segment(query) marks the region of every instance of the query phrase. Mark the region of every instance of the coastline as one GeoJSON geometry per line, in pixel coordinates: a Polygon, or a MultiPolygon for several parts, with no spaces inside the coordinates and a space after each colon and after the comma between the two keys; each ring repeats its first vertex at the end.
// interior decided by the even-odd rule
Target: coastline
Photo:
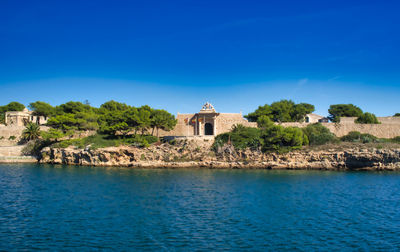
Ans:
{"type": "Polygon", "coordinates": [[[388,148],[384,149],[370,148],[347,148],[339,150],[334,148],[321,150],[304,149],[282,154],[270,153],[262,153],[258,151],[252,151],[248,149],[240,151],[236,151],[228,146],[214,154],[206,147],[201,148],[192,146],[192,150],[187,146],[183,150],[181,146],[165,146],[152,146],[148,148],[141,148],[124,146],[118,147],[111,147],[94,150],[75,149],[71,147],[67,148],[45,148],[42,152],[42,157],[38,162],[45,164],[58,164],[92,166],[116,166],[136,168],[199,168],[222,169],[279,169],[302,170],[332,170],[349,171],[360,170],[381,171],[385,170],[390,171],[400,170],[400,148],[388,148]]]}

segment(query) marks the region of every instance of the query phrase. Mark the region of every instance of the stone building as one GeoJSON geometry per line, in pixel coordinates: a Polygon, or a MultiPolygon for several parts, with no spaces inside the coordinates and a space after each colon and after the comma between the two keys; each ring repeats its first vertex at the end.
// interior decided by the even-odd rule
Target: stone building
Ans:
{"type": "Polygon", "coordinates": [[[321,116],[317,114],[311,113],[312,114],[307,114],[305,117],[305,122],[308,123],[319,123],[317,122],[324,123],[328,123],[329,121],[329,119],[325,117],[321,116]]]}
{"type": "Polygon", "coordinates": [[[253,122],[249,122],[245,119],[243,117],[241,113],[218,113],[215,109],[211,104],[207,102],[198,113],[190,114],[182,114],[178,113],[177,118],[177,124],[175,128],[171,131],[167,132],[161,132],[161,136],[213,136],[230,131],[234,125],[239,124],[250,127],[255,127],[258,125],[253,122]]]}
{"type": "Polygon", "coordinates": [[[33,115],[33,111],[28,111],[27,107],[22,111],[9,111],[5,113],[5,125],[10,126],[24,126],[28,123],[31,122],[35,123],[39,125],[43,125],[47,123],[47,117],[41,116],[37,116],[33,115]]]}

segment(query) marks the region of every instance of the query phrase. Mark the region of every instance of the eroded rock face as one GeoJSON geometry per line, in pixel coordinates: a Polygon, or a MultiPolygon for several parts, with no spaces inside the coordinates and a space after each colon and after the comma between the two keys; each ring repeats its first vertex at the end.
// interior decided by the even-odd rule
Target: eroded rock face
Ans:
{"type": "Polygon", "coordinates": [[[127,147],[127,146],[103,148],[104,149],[90,150],[75,149],[71,147],[63,149],[57,148],[47,148],[43,149],[42,154],[41,163],[98,166],[124,166],[158,168],[198,167],[221,168],[247,168],[270,169],[311,169],[334,170],[400,170],[400,149],[371,149],[350,148],[342,150],[300,150],[284,154],[266,153],[259,151],[245,150],[237,151],[232,146],[226,145],[219,149],[216,153],[211,150],[211,143],[199,143],[187,141],[181,141],[174,145],[167,144],[153,145],[148,148],[127,147]]]}

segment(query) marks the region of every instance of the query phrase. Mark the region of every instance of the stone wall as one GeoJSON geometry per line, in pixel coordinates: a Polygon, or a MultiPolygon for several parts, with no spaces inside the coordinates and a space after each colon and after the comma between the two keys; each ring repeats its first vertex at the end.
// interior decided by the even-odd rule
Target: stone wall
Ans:
{"type": "MultiPolygon", "coordinates": [[[[377,117],[381,124],[358,124],[354,122],[355,117],[348,117],[346,118],[341,118],[341,123],[321,123],[326,127],[334,134],[339,137],[346,135],[352,131],[358,131],[362,133],[367,133],[375,136],[381,138],[391,138],[395,137],[400,136],[400,117],[377,117]]],[[[282,123],[281,125],[286,127],[290,126],[297,127],[305,127],[310,124],[304,123],[282,123]]]]}
{"type": "Polygon", "coordinates": [[[22,133],[25,128],[24,126],[11,126],[13,127],[8,126],[0,125],[0,146],[9,146],[16,145],[20,138],[22,133]],[[11,137],[14,136],[15,138],[16,139],[12,140],[9,138],[11,137]]]}
{"type": "Polygon", "coordinates": [[[22,155],[21,152],[25,145],[20,145],[18,146],[4,146],[0,147],[0,157],[7,157],[20,156],[22,155]]]}
{"type": "Polygon", "coordinates": [[[216,120],[217,126],[216,133],[219,134],[227,132],[229,132],[235,124],[240,124],[247,127],[257,127],[257,123],[253,122],[249,122],[242,117],[242,114],[234,113],[224,113],[219,115],[216,120]]]}
{"type": "MultiPolygon", "coordinates": [[[[24,126],[10,126],[0,125],[0,146],[9,146],[16,145],[20,139],[23,131],[26,127],[24,126]],[[15,138],[16,139],[12,140],[9,138],[11,137],[14,136],[15,138]]],[[[46,126],[41,126],[41,130],[45,130],[44,131],[48,130],[48,127],[46,126]]]]}

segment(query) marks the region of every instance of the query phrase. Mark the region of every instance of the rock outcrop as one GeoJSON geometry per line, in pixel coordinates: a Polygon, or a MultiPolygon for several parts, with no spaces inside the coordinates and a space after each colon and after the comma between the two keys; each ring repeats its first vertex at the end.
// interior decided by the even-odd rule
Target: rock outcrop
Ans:
{"type": "Polygon", "coordinates": [[[215,152],[211,150],[211,142],[202,143],[186,141],[181,141],[173,145],[166,143],[143,148],[123,146],[119,147],[111,147],[93,150],[87,149],[63,148],[47,148],[43,149],[40,163],[97,166],[117,166],[159,168],[199,167],[218,168],[276,169],[308,169],[331,170],[400,170],[400,148],[387,148],[381,149],[375,148],[351,147],[336,149],[313,150],[308,148],[283,154],[263,153],[259,151],[245,150],[237,151],[231,145],[226,145],[215,152]]]}

